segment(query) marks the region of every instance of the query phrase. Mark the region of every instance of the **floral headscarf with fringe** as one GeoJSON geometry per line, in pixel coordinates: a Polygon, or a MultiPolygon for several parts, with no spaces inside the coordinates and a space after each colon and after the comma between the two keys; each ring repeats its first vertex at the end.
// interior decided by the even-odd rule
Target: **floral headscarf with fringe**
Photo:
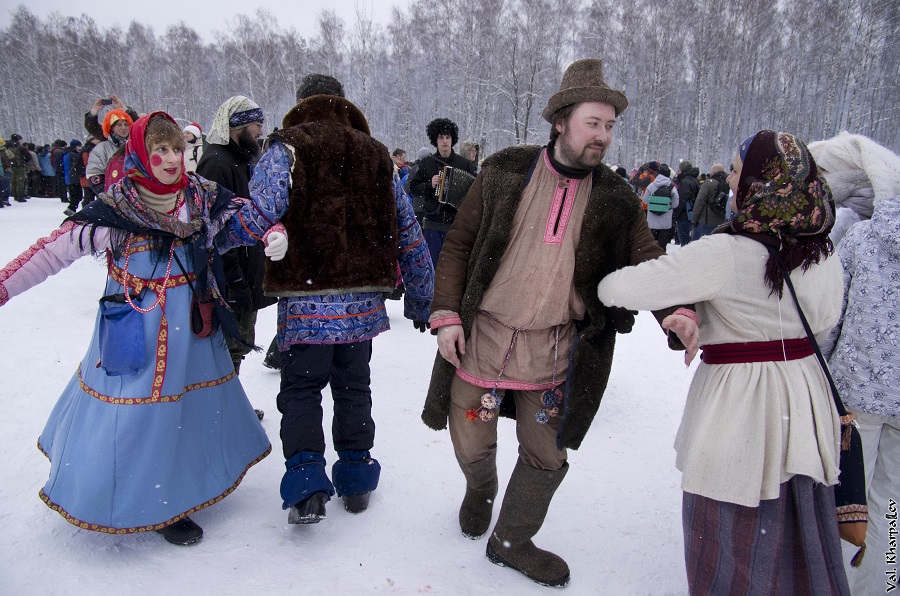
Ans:
{"type": "MultiPolygon", "coordinates": [[[[800,139],[788,133],[763,130],[752,137],[744,157],[736,197],[737,212],[734,217],[717,228],[715,232],[741,235],[776,248],[782,261],[789,271],[802,266],[804,271],[833,252],[833,245],[828,235],[834,223],[834,208],[831,191],[807,147],[800,139]]],[[[773,292],[781,296],[783,289],[783,274],[775,256],[770,256],[766,269],[765,280],[773,292]]]]}

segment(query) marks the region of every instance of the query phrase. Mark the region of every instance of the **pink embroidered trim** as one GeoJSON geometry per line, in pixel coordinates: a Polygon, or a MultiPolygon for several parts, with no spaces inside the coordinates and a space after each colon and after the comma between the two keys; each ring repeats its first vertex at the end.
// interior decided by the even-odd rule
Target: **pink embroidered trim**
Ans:
{"type": "Polygon", "coordinates": [[[0,306],[5,305],[9,299],[8,292],[5,287],[1,282],[0,285],[0,306]]]}
{"type": "Polygon", "coordinates": [[[274,232],[278,232],[286,235],[286,229],[282,223],[278,222],[272,226],[265,232],[263,236],[263,240],[266,246],[268,246],[268,238],[270,234],[274,232]]]}
{"type": "MultiPolygon", "coordinates": [[[[70,232],[76,226],[75,222],[67,221],[60,226],[60,228],[51,233],[48,237],[41,238],[26,250],[14,259],[5,267],[0,272],[0,285],[14,274],[26,264],[30,259],[47,245],[55,241],[61,236],[70,232]]],[[[5,299],[0,304],[8,300],[8,294],[5,299]]],[[[2,294],[7,294],[5,287],[2,294]]]]}
{"type": "Polygon", "coordinates": [[[683,308],[678,308],[673,314],[677,315],[681,315],[686,317],[692,320],[695,324],[699,325],[699,319],[697,313],[689,309],[683,308]]]}
{"type": "MultiPolygon", "coordinates": [[[[574,200],[579,180],[570,178],[566,187],[557,186],[554,195],[545,231],[544,242],[550,244],[561,244],[574,206],[574,200]],[[562,200],[568,195],[569,199],[563,207],[562,200]],[[559,219],[559,225],[554,235],[557,219],[559,219]],[[559,214],[562,207],[562,215],[559,214]]],[[[566,179],[553,168],[546,150],[544,150],[544,161],[549,170],[555,174],[561,181],[566,179]]]]}
{"type": "Polygon", "coordinates": [[[555,386],[552,382],[537,384],[504,380],[487,380],[471,375],[460,368],[456,368],[456,375],[464,381],[470,384],[481,388],[490,389],[494,388],[524,391],[539,391],[552,389],[556,386],[562,385],[564,381],[558,382],[555,386]]]}
{"type": "Polygon", "coordinates": [[[457,316],[451,317],[445,317],[436,319],[430,322],[430,327],[432,330],[436,329],[440,327],[452,325],[462,325],[461,317],[457,316]]]}

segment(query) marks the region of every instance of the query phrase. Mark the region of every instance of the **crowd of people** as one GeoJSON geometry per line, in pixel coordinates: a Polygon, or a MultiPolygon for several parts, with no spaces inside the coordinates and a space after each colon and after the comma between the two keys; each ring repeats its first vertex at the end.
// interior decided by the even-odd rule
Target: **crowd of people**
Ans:
{"type": "Polygon", "coordinates": [[[40,497],[79,528],[118,533],[157,531],[175,545],[194,544],[204,535],[190,515],[225,498],[272,447],[238,379],[242,361],[258,343],[254,330],[259,309],[277,304],[277,330],[264,362],[280,371],[280,437],[286,467],[279,490],[290,524],[320,523],[335,494],[350,513],[363,513],[380,480],[369,373],[373,338],[390,328],[384,300],[402,297],[405,317],[436,338],[437,352],[421,418],[433,430],[447,429],[466,484],[458,516],[461,534],[476,541],[488,533],[486,558],[547,586],[568,585],[571,571],[563,558],[534,545],[554,495],[569,471],[567,450],[579,448],[600,408],[611,370],[617,334],[630,333],[637,310],[651,310],[669,347],[689,363],[702,351],[675,443],[683,491],[684,556],[691,594],[872,593],[884,584],[879,561],[891,539],[887,521],[900,493],[900,406],[896,311],[900,225],[900,157],[867,138],[847,133],[809,145],[790,133],[762,129],[737,144],[731,165],[713,164],[707,174],[685,159],[676,168],[653,160],[629,172],[602,163],[628,98],[607,84],[599,58],[572,62],[541,114],[551,127],[547,145],[503,148],[482,161],[478,143],[460,140],[457,123],[440,116],[424,126],[429,143],[413,160],[373,139],[365,116],[331,75],[308,74],[297,91],[297,103],[261,144],[267,116],[251,98],[236,95],[222,103],[205,135],[199,122],[180,127],[163,111],[141,115],[114,96],[97,100],[85,116],[88,141],[56,142],[36,150],[15,134],[1,148],[5,197],[58,196],[66,204],[64,224],[0,270],[0,306],[87,254],[106,254],[108,278],[89,349],[51,414],[38,445],[51,461],[51,475],[40,497]],[[865,521],[866,503],[842,512],[834,493],[842,472],[842,419],[819,360],[817,338],[862,435],[868,500],[868,555],[860,565],[844,564],[838,520],[865,521]],[[515,418],[519,455],[491,530],[500,482],[496,469],[497,427],[500,417],[515,418]],[[329,384],[335,407],[331,438],[338,459],[327,469],[321,392],[329,384]]]}

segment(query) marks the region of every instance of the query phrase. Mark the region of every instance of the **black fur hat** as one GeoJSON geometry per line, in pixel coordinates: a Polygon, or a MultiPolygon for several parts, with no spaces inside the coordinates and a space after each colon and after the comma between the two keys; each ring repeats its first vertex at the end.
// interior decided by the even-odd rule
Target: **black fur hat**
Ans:
{"type": "Polygon", "coordinates": [[[437,147],[437,137],[442,134],[450,134],[452,141],[451,146],[455,146],[458,141],[458,126],[452,121],[445,118],[436,118],[429,123],[426,128],[426,133],[430,142],[433,146],[437,147]]]}
{"type": "Polygon", "coordinates": [[[343,86],[336,78],[328,75],[316,73],[312,73],[304,76],[298,89],[296,97],[298,102],[311,96],[323,94],[326,95],[334,95],[340,97],[345,97],[343,86]]]}

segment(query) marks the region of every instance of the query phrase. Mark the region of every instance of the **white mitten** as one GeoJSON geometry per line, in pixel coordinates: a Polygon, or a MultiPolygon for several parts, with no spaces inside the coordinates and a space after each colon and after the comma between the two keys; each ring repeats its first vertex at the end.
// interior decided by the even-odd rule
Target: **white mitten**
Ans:
{"type": "Polygon", "coordinates": [[[281,232],[272,232],[266,236],[266,247],[264,251],[265,255],[273,261],[278,261],[284,258],[288,249],[288,239],[286,234],[281,232]]]}

